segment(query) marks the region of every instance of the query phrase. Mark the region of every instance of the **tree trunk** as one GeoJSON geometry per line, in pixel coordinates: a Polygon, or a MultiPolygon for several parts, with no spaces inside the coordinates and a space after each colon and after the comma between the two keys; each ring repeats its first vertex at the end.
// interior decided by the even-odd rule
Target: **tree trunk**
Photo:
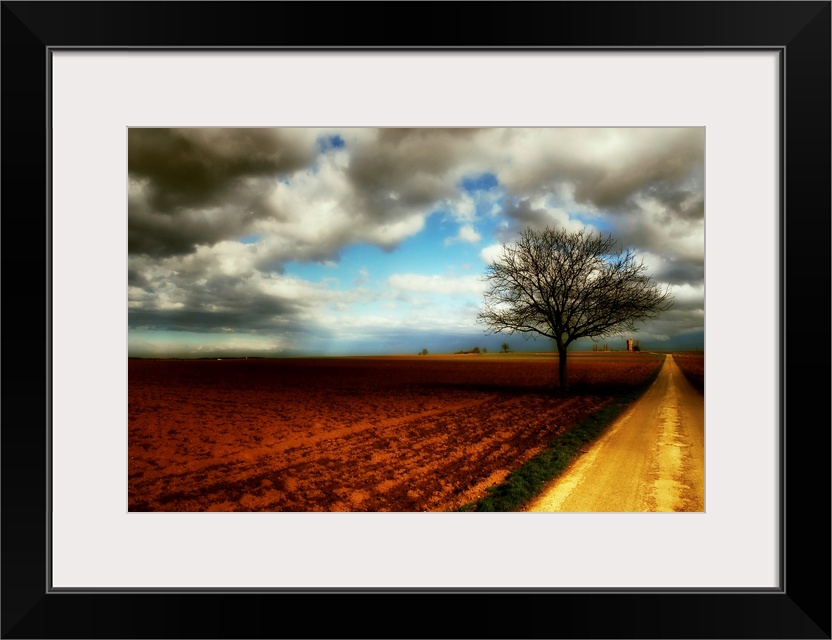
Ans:
{"type": "Polygon", "coordinates": [[[566,345],[558,344],[559,368],[559,388],[561,392],[565,392],[568,388],[567,373],[567,350],[566,345]]]}

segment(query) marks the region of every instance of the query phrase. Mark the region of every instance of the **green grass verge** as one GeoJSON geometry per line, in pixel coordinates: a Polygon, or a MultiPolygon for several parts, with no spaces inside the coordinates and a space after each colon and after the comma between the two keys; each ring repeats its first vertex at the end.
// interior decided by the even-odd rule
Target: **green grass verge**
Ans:
{"type": "Polygon", "coordinates": [[[617,418],[652,385],[658,376],[664,362],[663,357],[661,363],[646,382],[630,392],[618,396],[602,408],[551,442],[549,446],[518,469],[510,473],[503,483],[487,489],[488,495],[474,502],[460,507],[457,511],[515,512],[540,494],[550,481],[561,474],[578,455],[585,446],[595,440],[617,418]]]}

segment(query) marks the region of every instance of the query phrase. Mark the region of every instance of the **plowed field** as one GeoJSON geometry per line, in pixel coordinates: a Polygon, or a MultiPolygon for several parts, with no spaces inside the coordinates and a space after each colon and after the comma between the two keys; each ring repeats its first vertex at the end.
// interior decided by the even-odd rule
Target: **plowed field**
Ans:
{"type": "Polygon", "coordinates": [[[608,402],[615,394],[646,381],[661,363],[661,358],[647,353],[574,354],[569,358],[570,393],[558,395],[556,357],[515,355],[251,360],[130,360],[129,367],[128,501],[130,511],[451,511],[484,495],[486,488],[498,483],[572,425],[608,402]]]}
{"type": "Polygon", "coordinates": [[[674,359],[676,363],[691,384],[695,388],[701,392],[704,392],[704,352],[683,352],[674,354],[674,359]]]}

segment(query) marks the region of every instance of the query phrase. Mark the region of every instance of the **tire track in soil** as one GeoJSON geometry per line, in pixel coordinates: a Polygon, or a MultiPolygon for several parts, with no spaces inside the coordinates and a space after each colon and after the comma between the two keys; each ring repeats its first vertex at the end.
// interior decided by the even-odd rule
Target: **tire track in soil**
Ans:
{"type": "Polygon", "coordinates": [[[146,508],[156,502],[167,509],[198,510],[207,502],[217,509],[276,510],[376,511],[393,510],[387,505],[398,505],[395,510],[417,511],[454,509],[483,494],[486,488],[502,481],[512,468],[518,467],[542,449],[556,435],[564,429],[572,409],[582,414],[598,408],[597,397],[556,399],[547,394],[536,398],[512,396],[507,398],[492,395],[373,424],[363,422],[303,439],[231,453],[220,458],[190,463],[187,471],[171,474],[160,471],[136,485],[136,490],[157,495],[154,499],[142,501],[146,508]],[[349,483],[338,482],[340,475],[332,472],[339,465],[338,457],[353,461],[349,483]],[[527,422],[531,404],[534,409],[535,423],[527,422]],[[465,477],[465,484],[447,479],[465,477]],[[357,450],[369,452],[360,457],[353,453],[357,450]],[[472,443],[471,432],[479,434],[472,443]],[[449,423],[460,423],[449,429],[449,423]]]}
{"type": "MultiPolygon", "coordinates": [[[[362,421],[353,425],[307,436],[298,442],[295,435],[291,441],[253,448],[242,448],[204,461],[183,463],[172,466],[175,470],[178,466],[181,470],[180,476],[217,465],[217,460],[226,460],[226,464],[232,464],[238,462],[248,462],[267,456],[298,449],[307,448],[322,442],[341,439],[363,431],[400,426],[412,421],[461,410],[486,402],[492,398],[484,398],[458,403],[443,409],[430,410],[406,417],[382,420],[375,423],[370,423],[362,421]]],[[[143,479],[148,480],[159,478],[168,478],[178,474],[167,469],[143,474],[143,479]]]]}
{"type": "MultiPolygon", "coordinates": [[[[494,395],[450,404],[441,409],[429,410],[407,416],[385,419],[372,423],[361,421],[353,425],[307,436],[300,440],[293,434],[287,434],[289,441],[255,448],[247,448],[204,460],[195,460],[145,472],[139,477],[133,477],[132,494],[156,494],[153,498],[138,501],[142,506],[157,502],[168,507],[171,503],[180,502],[192,503],[195,496],[201,502],[207,496],[217,493],[232,493],[251,486],[253,481],[265,479],[269,481],[268,487],[275,483],[267,478],[274,473],[257,473],[257,469],[251,467],[265,461],[271,465],[280,460],[283,453],[293,453],[302,459],[311,456],[313,447],[322,443],[321,451],[328,451],[335,446],[329,444],[363,432],[394,428],[413,422],[468,409],[492,400],[494,395]],[[188,477],[199,480],[204,484],[189,491],[179,488],[188,477]],[[233,470],[236,480],[229,483],[221,479],[233,470]],[[159,489],[158,484],[163,484],[163,489],[159,489]]],[[[298,470],[298,464],[290,464],[285,468],[298,470]]],[[[187,510],[196,508],[190,505],[187,510]]]]}

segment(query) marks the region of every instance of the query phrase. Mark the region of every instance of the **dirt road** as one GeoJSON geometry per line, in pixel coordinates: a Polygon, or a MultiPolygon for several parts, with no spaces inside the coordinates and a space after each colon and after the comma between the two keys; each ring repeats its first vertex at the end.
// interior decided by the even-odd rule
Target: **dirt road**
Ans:
{"type": "Polygon", "coordinates": [[[689,384],[672,356],[668,355],[657,379],[644,396],[633,405],[557,479],[530,506],[528,511],[551,512],[634,512],[675,511],[704,512],[704,397],[689,384]]]}

